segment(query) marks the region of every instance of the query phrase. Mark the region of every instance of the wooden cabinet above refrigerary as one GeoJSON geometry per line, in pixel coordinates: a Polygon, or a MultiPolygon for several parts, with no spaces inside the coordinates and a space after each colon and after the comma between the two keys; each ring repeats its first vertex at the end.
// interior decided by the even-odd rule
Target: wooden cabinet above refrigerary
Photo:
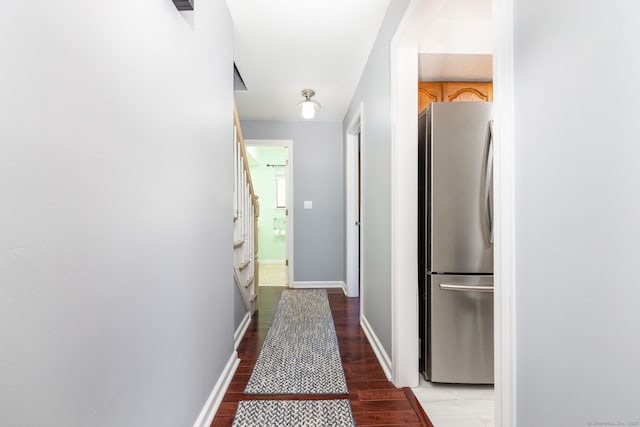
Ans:
{"type": "Polygon", "coordinates": [[[425,109],[433,102],[461,102],[484,101],[488,102],[493,101],[493,93],[492,82],[418,82],[418,114],[425,109]]]}

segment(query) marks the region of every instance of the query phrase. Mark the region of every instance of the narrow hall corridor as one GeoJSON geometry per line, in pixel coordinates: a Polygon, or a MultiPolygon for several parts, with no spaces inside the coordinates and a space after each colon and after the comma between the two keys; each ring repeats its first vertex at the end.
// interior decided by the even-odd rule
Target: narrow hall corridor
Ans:
{"type": "Polygon", "coordinates": [[[239,400],[274,399],[301,400],[306,399],[349,399],[351,404],[355,421],[358,426],[422,426],[433,427],[410,388],[396,388],[386,377],[366,337],[359,324],[359,298],[347,298],[341,290],[335,289],[328,290],[328,296],[339,345],[341,357],[349,391],[349,395],[244,395],[243,391],[249,379],[275,310],[284,287],[262,287],[260,292],[258,309],[238,349],[238,355],[241,361],[211,427],[231,426],[239,400]]]}

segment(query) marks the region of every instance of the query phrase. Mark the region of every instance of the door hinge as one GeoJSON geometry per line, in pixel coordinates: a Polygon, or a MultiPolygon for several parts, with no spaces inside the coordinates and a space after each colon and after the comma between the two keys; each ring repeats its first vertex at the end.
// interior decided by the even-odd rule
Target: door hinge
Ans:
{"type": "Polygon", "coordinates": [[[287,260],[289,259],[285,260],[285,266],[288,266],[289,264],[289,260],[287,260]]]}

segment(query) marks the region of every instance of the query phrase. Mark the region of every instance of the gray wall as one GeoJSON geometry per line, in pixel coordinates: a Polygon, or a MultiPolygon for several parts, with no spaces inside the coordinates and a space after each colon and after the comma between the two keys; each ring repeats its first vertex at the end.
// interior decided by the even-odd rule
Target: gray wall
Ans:
{"type": "Polygon", "coordinates": [[[343,123],[343,136],[362,102],[364,121],[362,125],[363,134],[362,149],[362,197],[363,221],[361,227],[363,264],[361,268],[363,277],[362,290],[364,305],[364,314],[387,353],[391,355],[391,134],[390,89],[390,42],[409,2],[408,0],[393,0],[390,4],[357,89],[343,123]]]}
{"type": "Polygon", "coordinates": [[[233,351],[234,312],[233,304],[231,212],[232,166],[232,22],[223,1],[199,2],[195,15],[196,32],[191,31],[171,2],[115,0],[104,2],[70,0],[49,2],[9,2],[0,15],[0,121],[0,426],[192,426],[233,351]]]}
{"type": "Polygon", "coordinates": [[[640,28],[637,23],[637,3],[631,0],[602,3],[547,0],[535,1],[515,0],[515,102],[516,196],[517,408],[518,427],[551,426],[624,425],[640,422],[640,341],[638,337],[640,289],[637,271],[640,236],[640,167],[640,148],[637,125],[640,65],[637,52],[624,48],[640,38],[640,28]]]}
{"type": "Polygon", "coordinates": [[[344,258],[344,184],[342,134],[342,124],[338,122],[286,122],[264,121],[242,121],[241,125],[244,139],[287,139],[293,141],[293,173],[294,255],[294,281],[345,281],[344,258]],[[306,199],[313,202],[313,209],[303,209],[303,203],[306,199]]]}

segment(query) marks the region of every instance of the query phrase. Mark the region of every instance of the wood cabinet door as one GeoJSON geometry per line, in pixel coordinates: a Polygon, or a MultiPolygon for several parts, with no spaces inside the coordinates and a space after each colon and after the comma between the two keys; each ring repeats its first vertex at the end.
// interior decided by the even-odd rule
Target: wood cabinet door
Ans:
{"type": "Polygon", "coordinates": [[[440,102],[443,100],[442,89],[442,82],[418,82],[418,113],[420,113],[424,110],[433,102],[440,102]]]}
{"type": "Polygon", "coordinates": [[[444,102],[454,102],[493,101],[492,82],[442,82],[444,102]]]}

